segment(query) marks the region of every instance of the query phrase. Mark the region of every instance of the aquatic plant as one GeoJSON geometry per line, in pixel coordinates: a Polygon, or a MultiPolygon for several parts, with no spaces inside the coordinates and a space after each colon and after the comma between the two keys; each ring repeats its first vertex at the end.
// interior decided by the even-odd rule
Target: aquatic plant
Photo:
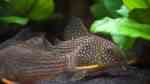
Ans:
{"type": "MultiPolygon", "coordinates": [[[[110,15],[101,16],[100,10],[101,8],[94,7],[95,11],[92,11],[95,16],[96,20],[97,19],[92,25],[90,31],[96,33],[103,33],[111,36],[113,40],[116,44],[123,49],[127,49],[132,48],[134,44],[136,39],[138,38],[142,38],[148,40],[150,40],[150,11],[150,0],[122,0],[122,5],[118,4],[121,0],[96,0],[98,1],[102,1],[99,3],[103,3],[104,7],[108,9],[107,10],[103,12],[105,12],[109,10],[112,10],[108,13],[110,13],[110,15]],[[107,1],[107,5],[105,3],[106,3],[107,1]],[[97,12],[98,11],[100,12],[97,12]],[[114,12],[111,12],[112,11],[114,12]]],[[[96,3],[96,5],[101,5],[97,3],[96,3]]]]}
{"type": "Polygon", "coordinates": [[[54,5],[54,1],[52,0],[2,0],[1,3],[1,4],[5,4],[6,5],[1,5],[1,9],[6,10],[4,11],[0,11],[3,12],[7,12],[3,14],[5,15],[1,15],[0,19],[2,22],[9,23],[15,23],[23,25],[28,23],[29,20],[36,21],[41,21],[46,20],[53,14],[55,6],[54,5]]]}

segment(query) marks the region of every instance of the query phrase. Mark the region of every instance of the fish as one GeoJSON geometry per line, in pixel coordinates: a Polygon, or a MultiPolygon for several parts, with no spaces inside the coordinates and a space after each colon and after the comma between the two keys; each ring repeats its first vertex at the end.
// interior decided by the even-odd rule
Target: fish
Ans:
{"type": "Polygon", "coordinates": [[[95,68],[97,68],[100,66],[106,66],[119,65],[123,66],[125,62],[121,59],[121,55],[117,54],[121,51],[117,51],[117,49],[114,44],[111,43],[111,42],[101,38],[97,36],[91,36],[84,36],[73,40],[65,41],[52,48],[53,51],[48,51],[40,49],[33,48],[27,45],[23,44],[18,44],[14,46],[11,46],[0,51],[0,64],[3,66],[0,66],[0,72],[1,72],[0,76],[7,78],[11,80],[20,81],[28,80],[32,79],[36,80],[41,79],[50,78],[51,76],[55,78],[58,75],[65,72],[70,72],[77,73],[73,76],[73,78],[78,79],[74,76],[80,77],[76,74],[78,73],[81,77],[85,75],[88,68],[85,67],[85,66],[98,64],[97,65],[99,66],[95,68]],[[85,69],[82,69],[84,65],[85,69]]]}
{"type": "Polygon", "coordinates": [[[73,80],[79,80],[85,77],[89,72],[102,69],[108,68],[112,66],[120,66],[120,69],[125,70],[126,65],[127,63],[123,53],[115,44],[110,41],[98,36],[92,34],[88,32],[86,28],[82,22],[79,18],[72,18],[69,22],[62,36],[64,37],[64,41],[59,42],[55,45],[51,45],[47,40],[45,43],[43,36],[38,36],[16,44],[14,45],[8,46],[0,50],[0,78],[6,78],[10,80],[22,82],[30,80],[39,80],[50,79],[48,80],[54,79],[58,76],[64,73],[72,73],[74,74],[69,77],[73,80]]]}
{"type": "Polygon", "coordinates": [[[94,70],[94,71],[98,69],[98,70],[102,69],[102,70],[106,68],[113,67],[117,67],[115,66],[121,67],[118,69],[121,69],[123,71],[127,69],[126,67],[127,65],[127,60],[125,58],[124,54],[116,45],[111,42],[110,41],[98,36],[92,35],[88,35],[90,36],[83,36],[73,40],[65,41],[59,44],[52,49],[58,53],[66,55],[66,58],[68,58],[68,69],[69,67],[70,71],[74,71],[75,75],[73,77],[73,81],[75,77],[75,80],[79,78],[80,79],[84,78],[88,72],[89,71],[94,70]],[[78,73],[75,73],[76,72],[78,73]]]}
{"type": "MultiPolygon", "coordinates": [[[[65,41],[57,45],[56,49],[52,49],[55,51],[64,53],[73,52],[71,53],[76,53],[77,51],[76,52],[77,47],[82,46],[82,47],[83,48],[79,49],[78,54],[82,56],[85,56],[85,58],[82,57],[78,59],[81,60],[82,60],[83,64],[82,63],[80,64],[85,66],[79,67],[76,68],[80,69],[84,69],[86,66],[86,69],[90,67],[91,68],[96,67],[94,66],[98,66],[102,67],[107,65],[104,64],[114,64],[114,62],[122,63],[120,64],[123,65],[127,66],[127,60],[125,55],[123,51],[112,42],[99,36],[97,36],[93,34],[88,31],[86,26],[84,24],[80,18],[73,16],[72,16],[68,22],[68,23],[65,29],[63,30],[65,31],[62,36],[65,40],[65,41]],[[97,59],[93,59],[96,54],[103,59],[98,61],[102,63],[98,63],[98,64],[93,62],[91,62],[97,59]],[[92,61],[86,61],[86,59],[90,60],[92,61]],[[119,60],[117,61],[111,61],[113,60],[119,60]],[[66,41],[69,40],[71,41],[66,41]],[[98,65],[99,64],[101,65],[98,65]]],[[[79,55],[74,55],[77,56],[79,55]]]]}
{"type": "MultiPolygon", "coordinates": [[[[88,74],[86,70],[93,70],[95,73],[95,69],[96,70],[102,69],[107,66],[108,67],[116,65],[120,67],[119,69],[126,70],[126,68],[128,60],[127,60],[125,55],[123,51],[113,43],[110,41],[103,38],[99,36],[94,35],[94,34],[89,32],[87,28],[84,24],[80,18],[73,16],[69,18],[69,20],[67,25],[64,30],[63,37],[66,42],[63,42],[57,45],[56,49],[53,48],[53,50],[59,52],[63,54],[71,52],[71,53],[76,54],[75,56],[73,55],[72,57],[79,56],[77,60],[78,60],[78,61],[75,60],[73,60],[77,63],[69,63],[72,64],[76,64],[76,69],[81,70],[75,73],[71,78],[74,80],[79,80],[83,78],[88,74]],[[100,56],[102,60],[99,60],[99,63],[97,63],[98,61],[98,59],[93,56],[96,56],[96,52],[99,58],[100,56]],[[82,48],[77,51],[76,50],[78,46],[82,46],[82,48]],[[112,60],[116,60],[116,61],[112,61],[112,60]],[[84,63],[79,63],[81,62],[83,62],[84,63]],[[70,42],[68,41],[69,39],[70,41],[70,42]],[[77,65],[78,62],[79,64],[77,65]],[[98,54],[99,52],[99,56],[98,54]],[[80,62],[79,60],[81,60],[80,62]],[[95,63],[94,61],[95,59],[95,63]],[[116,64],[114,63],[116,62],[116,64]],[[83,57],[84,56],[86,57],[83,57]]],[[[69,65],[72,66],[74,65],[69,65]]],[[[72,60],[71,62],[73,62],[72,60]]]]}
{"type": "Polygon", "coordinates": [[[62,35],[64,40],[67,41],[65,40],[70,40],[78,38],[82,36],[90,35],[89,34],[89,33],[86,26],[84,24],[80,18],[73,16],[69,18],[71,19],[68,20],[68,23],[64,29],[64,31],[62,35]]]}
{"type": "Polygon", "coordinates": [[[3,50],[0,51],[0,78],[6,78],[13,81],[17,81],[21,82],[27,80],[34,80],[45,79],[50,79],[54,77],[64,71],[66,62],[66,58],[63,57],[65,56],[54,56],[56,55],[50,52],[47,52],[41,49],[34,49],[28,46],[25,46],[23,47],[19,45],[14,45],[16,46],[11,46],[3,49],[3,50]]]}
{"type": "Polygon", "coordinates": [[[0,49],[2,49],[8,47],[12,45],[14,45],[22,43],[26,41],[30,41],[31,42],[30,40],[32,39],[32,43],[33,41],[35,45],[35,41],[36,42],[38,41],[34,39],[34,42],[32,38],[33,38],[33,37],[37,39],[37,38],[40,39],[44,39],[44,34],[40,32],[36,33],[38,32],[31,32],[33,31],[29,28],[24,28],[26,29],[23,29],[14,36],[11,38],[5,41],[0,44],[0,49]]]}

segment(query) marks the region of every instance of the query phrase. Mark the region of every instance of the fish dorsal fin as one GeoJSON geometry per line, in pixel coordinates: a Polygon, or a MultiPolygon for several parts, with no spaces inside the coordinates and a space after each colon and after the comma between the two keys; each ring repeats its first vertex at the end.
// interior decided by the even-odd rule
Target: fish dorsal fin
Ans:
{"type": "Polygon", "coordinates": [[[37,35],[32,37],[29,39],[19,43],[18,45],[22,46],[23,48],[23,46],[26,47],[24,46],[29,47],[37,49],[52,50],[50,49],[54,46],[45,38],[45,33],[40,33],[38,34],[37,35]]]}
{"type": "Polygon", "coordinates": [[[65,29],[64,30],[64,35],[63,36],[64,40],[70,40],[75,39],[79,37],[84,36],[88,34],[88,30],[87,29],[80,18],[72,16],[69,20],[67,25],[65,29]]]}
{"type": "Polygon", "coordinates": [[[30,28],[26,28],[24,29],[19,32],[13,37],[7,40],[0,44],[0,49],[2,49],[12,45],[15,45],[19,42],[21,42],[26,40],[33,36],[33,33],[30,28]]]}

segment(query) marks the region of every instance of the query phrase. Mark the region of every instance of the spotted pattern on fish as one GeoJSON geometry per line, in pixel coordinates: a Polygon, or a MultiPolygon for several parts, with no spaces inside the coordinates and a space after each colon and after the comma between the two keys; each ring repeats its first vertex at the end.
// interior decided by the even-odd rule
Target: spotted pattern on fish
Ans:
{"type": "Polygon", "coordinates": [[[57,45],[53,50],[58,52],[56,53],[61,53],[67,55],[68,52],[70,55],[70,59],[69,57],[71,63],[67,63],[72,65],[69,66],[80,65],[96,64],[109,65],[113,65],[126,64],[126,62],[122,56],[123,55],[120,49],[111,42],[103,38],[93,35],[87,35],[89,36],[84,36],[77,39],[66,41],[63,42],[57,45]]]}
{"type": "Polygon", "coordinates": [[[89,33],[87,29],[80,18],[76,17],[71,17],[67,26],[65,29],[64,35],[65,40],[71,40],[63,43],[59,43],[61,44],[56,46],[58,46],[56,50],[60,51],[58,52],[66,53],[71,52],[77,55],[74,56],[80,57],[81,62],[83,62],[83,64],[94,64],[95,62],[99,62],[99,64],[114,64],[116,62],[126,64],[126,59],[124,57],[124,53],[114,44],[112,42],[105,39],[92,34],[90,32],[89,33]],[[79,48],[77,51],[77,47],[79,48]],[[86,61],[87,60],[89,61],[86,61]],[[101,61],[98,61],[99,60],[101,61]]]}
{"type": "Polygon", "coordinates": [[[14,45],[16,46],[11,46],[0,51],[0,68],[1,76],[14,80],[18,80],[37,79],[50,78],[51,76],[54,77],[61,73],[62,71],[62,73],[67,70],[67,71],[71,71],[73,69],[77,66],[81,65],[94,64],[114,65],[119,65],[124,63],[119,54],[120,51],[116,51],[117,49],[115,45],[111,42],[100,37],[93,35],[89,35],[91,36],[84,36],[73,40],[65,41],[59,44],[52,49],[55,51],[51,52],[40,49],[35,49],[27,45],[28,46],[19,46],[22,44],[14,45]]]}
{"type": "MultiPolygon", "coordinates": [[[[42,41],[44,39],[36,39],[36,36],[34,41],[32,41],[32,39],[20,44],[10,46],[0,51],[0,77],[5,77],[9,79],[16,80],[26,80],[33,79],[31,80],[38,79],[48,79],[52,77],[53,78],[58,75],[59,75],[65,71],[70,71],[74,70],[76,66],[92,64],[100,64],[108,66],[115,65],[120,66],[118,65],[124,66],[126,63],[125,59],[123,59],[123,55],[120,49],[116,47],[113,43],[103,38],[99,37],[95,35],[89,34],[85,27],[82,23],[80,19],[74,19],[70,20],[69,25],[67,26],[63,36],[65,41],[60,42],[56,45],[51,47],[50,51],[47,51],[50,49],[44,49],[49,47],[44,46],[44,48],[38,45],[42,45],[46,44],[42,41]],[[39,43],[36,44],[35,40],[39,43]]],[[[80,74],[83,75],[85,74],[80,74]]]]}

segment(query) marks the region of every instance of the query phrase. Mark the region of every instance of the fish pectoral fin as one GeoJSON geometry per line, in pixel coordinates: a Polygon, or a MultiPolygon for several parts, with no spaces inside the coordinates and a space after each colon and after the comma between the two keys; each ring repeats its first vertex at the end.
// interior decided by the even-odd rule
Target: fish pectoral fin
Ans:
{"type": "Polygon", "coordinates": [[[92,64],[90,65],[86,65],[82,66],[84,65],[80,66],[77,66],[75,67],[76,71],[71,78],[72,81],[81,80],[85,78],[87,76],[88,76],[89,73],[92,73],[92,71],[100,70],[104,69],[105,65],[101,64],[102,65],[98,64],[92,64]]]}
{"type": "Polygon", "coordinates": [[[87,70],[98,69],[102,69],[106,66],[102,64],[93,64],[91,65],[80,66],[76,66],[75,69],[78,70],[87,70]]]}

